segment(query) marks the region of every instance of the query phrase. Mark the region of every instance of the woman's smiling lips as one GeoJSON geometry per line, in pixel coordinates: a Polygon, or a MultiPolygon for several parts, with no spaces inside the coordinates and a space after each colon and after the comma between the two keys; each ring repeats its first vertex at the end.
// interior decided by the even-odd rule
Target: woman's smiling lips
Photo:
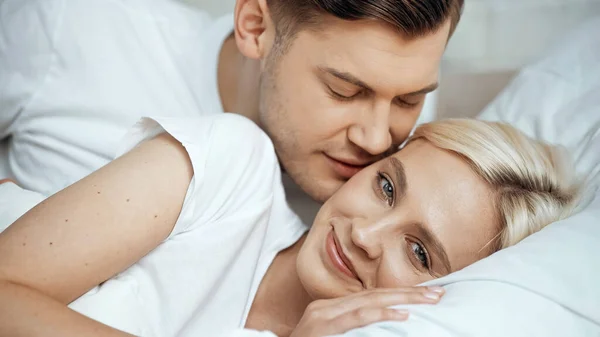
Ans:
{"type": "Polygon", "coordinates": [[[326,250],[329,257],[333,265],[341,272],[349,277],[362,283],[358,277],[350,261],[344,253],[336,236],[333,230],[331,230],[328,235],[326,239],[326,250]]]}

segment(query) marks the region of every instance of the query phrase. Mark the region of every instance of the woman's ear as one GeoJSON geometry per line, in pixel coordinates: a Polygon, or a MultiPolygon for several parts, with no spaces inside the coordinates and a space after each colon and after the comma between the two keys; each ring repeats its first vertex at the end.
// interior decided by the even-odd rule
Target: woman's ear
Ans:
{"type": "Polygon", "coordinates": [[[267,55],[269,49],[272,44],[274,37],[274,27],[267,6],[266,0],[237,0],[234,15],[234,32],[237,46],[240,52],[245,56],[252,59],[260,59],[267,55]]]}

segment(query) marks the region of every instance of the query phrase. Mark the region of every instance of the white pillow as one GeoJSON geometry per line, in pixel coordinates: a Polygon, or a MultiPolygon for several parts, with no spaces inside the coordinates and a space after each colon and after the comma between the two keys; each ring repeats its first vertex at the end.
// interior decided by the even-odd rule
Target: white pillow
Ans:
{"type": "Polygon", "coordinates": [[[437,114],[438,102],[439,91],[437,90],[427,94],[420,116],[416,124],[420,124],[430,122],[436,119],[437,114]]]}
{"type": "Polygon", "coordinates": [[[506,121],[535,137],[566,146],[575,159],[577,172],[588,175],[586,198],[579,213],[565,220],[552,224],[513,247],[501,251],[456,273],[429,283],[446,286],[447,293],[439,305],[433,306],[402,306],[414,313],[407,323],[382,323],[349,332],[343,336],[413,336],[417,337],[442,336],[542,336],[546,337],[581,336],[600,336],[600,163],[600,18],[586,23],[564,39],[545,58],[523,70],[495,101],[490,104],[481,115],[481,119],[506,121]]]}

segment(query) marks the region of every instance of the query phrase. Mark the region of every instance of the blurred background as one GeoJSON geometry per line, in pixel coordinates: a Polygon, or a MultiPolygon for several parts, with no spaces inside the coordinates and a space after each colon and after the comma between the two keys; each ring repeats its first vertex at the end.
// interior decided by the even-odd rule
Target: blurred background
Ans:
{"type": "MultiPolygon", "coordinates": [[[[565,31],[573,28],[580,22],[600,13],[600,0],[465,0],[465,8],[461,22],[450,43],[443,62],[436,111],[437,117],[475,116],[503,89],[522,66],[534,60],[565,31]]],[[[235,0],[181,0],[207,11],[216,17],[233,11],[235,0]]]]}

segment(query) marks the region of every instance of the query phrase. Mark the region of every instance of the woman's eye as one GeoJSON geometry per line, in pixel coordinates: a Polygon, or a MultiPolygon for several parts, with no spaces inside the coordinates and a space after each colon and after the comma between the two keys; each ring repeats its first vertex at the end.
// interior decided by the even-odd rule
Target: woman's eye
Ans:
{"type": "Polygon", "coordinates": [[[428,255],[426,251],[421,244],[414,242],[409,242],[411,250],[414,255],[424,268],[428,269],[429,267],[429,262],[428,255]]]}
{"type": "Polygon", "coordinates": [[[392,206],[394,199],[394,187],[390,180],[383,174],[379,172],[379,179],[378,177],[379,183],[379,187],[382,193],[382,194],[390,206],[391,204],[392,206]]]}

